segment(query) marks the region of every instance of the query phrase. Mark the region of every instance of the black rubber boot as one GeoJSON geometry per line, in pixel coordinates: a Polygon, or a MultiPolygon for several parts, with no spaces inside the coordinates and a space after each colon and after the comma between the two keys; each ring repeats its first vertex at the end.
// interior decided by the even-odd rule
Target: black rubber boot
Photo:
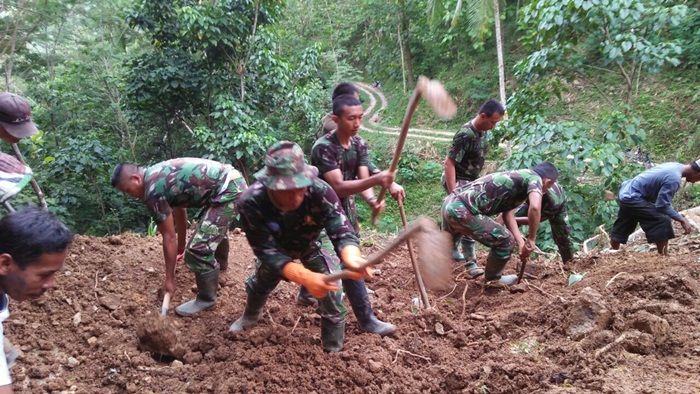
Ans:
{"type": "Polygon", "coordinates": [[[228,327],[230,332],[240,332],[249,329],[256,325],[262,315],[263,307],[267,299],[267,296],[254,295],[248,294],[246,305],[243,315],[228,327]]]}
{"type": "Polygon", "coordinates": [[[318,300],[309,293],[305,287],[301,286],[296,298],[296,304],[300,306],[314,306],[318,305],[318,300]]]}
{"type": "Polygon", "coordinates": [[[204,273],[196,273],[195,275],[198,292],[196,298],[182,304],[175,308],[175,312],[181,316],[193,316],[201,312],[214,306],[217,296],[219,270],[214,270],[204,273]]]}
{"type": "Polygon", "coordinates": [[[375,315],[372,309],[367,290],[364,280],[359,281],[351,280],[343,280],[342,282],[344,291],[350,303],[361,330],[372,333],[378,334],[384,336],[393,334],[397,329],[395,325],[379,320],[375,315]]]}
{"type": "Polygon", "coordinates": [[[506,285],[513,285],[517,283],[517,275],[500,275],[508,261],[507,259],[498,259],[492,252],[488,254],[485,272],[485,280],[487,281],[498,280],[499,283],[506,285]]]}
{"type": "Polygon", "coordinates": [[[229,247],[229,242],[228,238],[224,238],[219,244],[215,252],[215,258],[218,263],[220,267],[220,271],[226,271],[228,267],[229,247]]]}
{"type": "Polygon", "coordinates": [[[343,348],[345,332],[345,322],[337,323],[333,323],[327,320],[321,320],[321,337],[323,350],[327,352],[340,352],[343,348]]]}

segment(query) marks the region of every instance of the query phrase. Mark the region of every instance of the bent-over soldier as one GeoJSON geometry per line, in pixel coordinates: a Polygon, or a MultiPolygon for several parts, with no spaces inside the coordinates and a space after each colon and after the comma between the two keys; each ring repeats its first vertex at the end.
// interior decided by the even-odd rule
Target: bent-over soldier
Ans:
{"type": "Polygon", "coordinates": [[[235,216],[235,200],[247,186],[241,174],[230,165],[210,160],[195,158],[177,158],[146,167],[125,163],[117,165],[112,176],[112,185],[119,190],[145,202],[163,239],[163,250],[166,269],[163,289],[172,294],[175,290],[175,261],[184,255],[184,262],[195,275],[198,292],[196,298],[176,307],[175,312],[183,316],[192,316],[215,305],[220,270],[226,269],[228,260],[228,226],[235,216]],[[187,207],[202,207],[202,217],[199,221],[192,237],[186,245],[187,207]]]}
{"type": "Polygon", "coordinates": [[[485,280],[496,280],[507,285],[515,284],[518,275],[500,275],[510,258],[514,247],[517,243],[521,259],[527,258],[534,248],[541,211],[542,194],[557,180],[558,172],[551,163],[543,162],[531,169],[499,172],[484,176],[455,191],[446,198],[442,207],[443,224],[447,231],[454,235],[466,235],[490,248],[485,268],[485,280]],[[528,201],[528,239],[523,239],[515,220],[515,211],[524,201],[528,201]],[[502,214],[505,225],[499,223],[490,216],[502,214]]]}

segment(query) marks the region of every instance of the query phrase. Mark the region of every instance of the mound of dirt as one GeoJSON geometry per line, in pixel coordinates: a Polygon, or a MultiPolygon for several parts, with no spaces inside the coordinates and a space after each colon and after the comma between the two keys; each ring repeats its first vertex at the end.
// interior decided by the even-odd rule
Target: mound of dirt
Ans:
{"type": "MultiPolygon", "coordinates": [[[[179,342],[184,346],[174,361],[160,359],[138,345],[138,323],[158,315],[163,272],[160,239],[127,234],[109,238],[77,237],[55,290],[34,303],[11,303],[11,318],[5,322],[5,333],[22,353],[11,372],[17,392],[119,392],[142,393],[169,392],[205,393],[234,392],[469,392],[505,393],[539,391],[562,392],[696,392],[700,384],[700,282],[700,265],[695,244],[672,249],[672,255],[664,259],[652,253],[626,253],[596,255],[575,261],[570,269],[585,274],[582,281],[568,288],[566,275],[556,263],[532,262],[540,279],[527,279],[522,293],[503,288],[486,288],[481,280],[466,280],[463,267],[454,267],[454,285],[446,291],[430,294],[435,311],[418,310],[418,292],[414,285],[407,251],[404,247],[385,260],[377,277],[369,285],[376,314],[400,327],[397,336],[384,338],[360,332],[350,311],[344,351],[334,355],[321,351],[319,317],[312,308],[295,306],[296,286],[283,281],[270,297],[259,325],[244,333],[229,335],[226,328],[242,313],[245,302],[244,279],[253,271],[253,256],[242,235],[231,235],[231,257],[227,273],[221,276],[218,305],[197,318],[167,317],[179,324],[179,342]]],[[[194,293],[194,276],[183,266],[178,266],[177,289],[172,306],[191,298],[194,293]]]]}

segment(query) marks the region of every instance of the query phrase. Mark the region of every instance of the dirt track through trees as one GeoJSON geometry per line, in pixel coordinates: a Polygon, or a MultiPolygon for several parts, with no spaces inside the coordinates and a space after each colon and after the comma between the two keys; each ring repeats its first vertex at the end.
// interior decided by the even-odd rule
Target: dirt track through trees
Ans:
{"type": "MultiPolygon", "coordinates": [[[[365,121],[361,128],[369,132],[393,136],[398,136],[400,133],[400,127],[391,127],[383,125],[379,122],[372,121],[375,115],[380,117],[382,112],[387,108],[388,102],[383,93],[379,90],[365,83],[359,82],[353,82],[359,89],[369,96],[370,102],[367,106],[364,113],[365,121]],[[379,108],[375,110],[378,100],[381,104],[379,108]]],[[[408,138],[421,140],[447,142],[451,142],[455,131],[436,130],[415,128],[409,128],[408,138]]]]}
{"type": "MultiPolygon", "coordinates": [[[[405,247],[380,266],[382,272],[369,285],[377,315],[399,326],[398,336],[385,338],[359,332],[350,312],[344,351],[338,354],[324,354],[320,345],[319,316],[311,309],[294,305],[297,287],[283,281],[270,298],[259,326],[239,335],[227,335],[227,327],[242,311],[245,303],[244,280],[252,271],[253,257],[242,235],[231,235],[231,266],[220,282],[218,305],[198,318],[170,317],[179,323],[182,336],[190,349],[181,360],[158,360],[137,348],[136,325],[145,316],[157,313],[161,302],[156,292],[162,281],[162,252],[159,238],[128,234],[106,238],[77,236],[63,272],[58,276],[58,288],[34,303],[11,303],[11,318],[4,323],[7,337],[24,352],[12,372],[18,392],[135,393],[175,392],[200,393],[247,392],[486,392],[490,393],[539,392],[697,392],[700,382],[700,284],[699,237],[680,240],[669,258],[660,258],[652,253],[620,253],[612,255],[595,255],[575,261],[571,270],[587,273],[581,282],[568,288],[558,263],[533,262],[530,266],[537,279],[529,279],[522,293],[484,286],[481,280],[466,280],[462,267],[455,267],[456,286],[448,292],[430,294],[436,311],[419,311],[413,301],[417,296],[405,247]]],[[[179,265],[173,306],[193,295],[194,277],[179,265]]]]}

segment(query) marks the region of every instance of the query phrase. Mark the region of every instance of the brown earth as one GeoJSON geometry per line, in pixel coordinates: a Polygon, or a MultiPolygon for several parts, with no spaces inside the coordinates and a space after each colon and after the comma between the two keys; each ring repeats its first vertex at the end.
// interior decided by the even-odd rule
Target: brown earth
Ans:
{"type": "MultiPolygon", "coordinates": [[[[582,281],[568,288],[563,272],[557,263],[531,263],[531,267],[539,276],[515,291],[484,287],[482,280],[464,280],[463,269],[455,268],[456,286],[449,292],[430,294],[435,311],[419,311],[412,300],[417,296],[405,247],[381,266],[381,272],[370,286],[377,315],[400,326],[397,337],[382,338],[359,331],[350,312],[344,352],[325,355],[320,346],[319,316],[311,309],[294,305],[296,287],[284,281],[269,300],[261,323],[250,331],[234,336],[227,334],[228,325],[243,312],[245,298],[243,281],[252,270],[252,255],[242,235],[231,235],[230,268],[220,282],[218,305],[198,318],[181,318],[171,314],[189,351],[179,360],[159,360],[138,349],[136,331],[139,322],[157,315],[161,301],[156,294],[162,279],[162,258],[159,239],[126,234],[110,238],[77,237],[56,288],[35,303],[11,303],[11,316],[5,324],[6,335],[23,353],[12,370],[15,390],[19,392],[138,393],[165,392],[210,393],[241,392],[467,392],[490,393],[537,392],[700,392],[700,260],[700,239],[696,236],[663,259],[652,253],[623,253],[593,256],[575,261],[570,270],[586,273],[582,281]]],[[[194,277],[182,266],[178,267],[178,293],[173,297],[172,306],[193,295],[194,277]]]]}

